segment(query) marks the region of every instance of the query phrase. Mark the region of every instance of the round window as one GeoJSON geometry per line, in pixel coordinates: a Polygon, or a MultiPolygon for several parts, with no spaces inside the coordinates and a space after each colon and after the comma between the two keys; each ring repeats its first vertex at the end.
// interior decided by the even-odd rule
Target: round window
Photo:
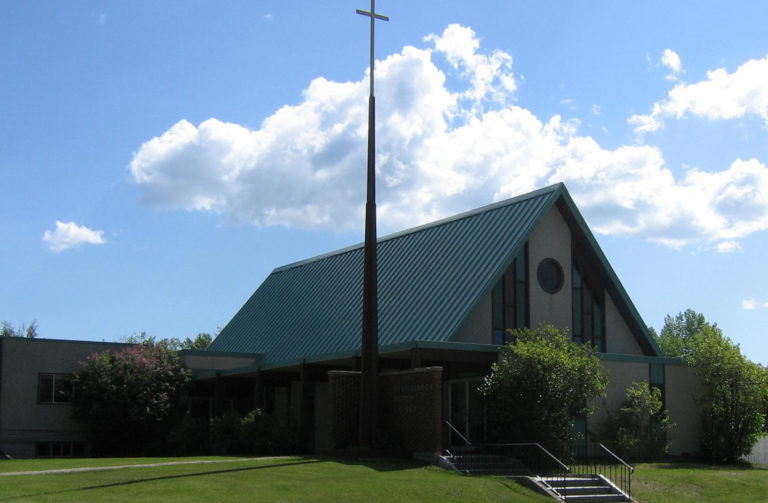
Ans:
{"type": "Polygon", "coordinates": [[[560,264],[555,260],[551,258],[546,258],[539,263],[537,271],[537,279],[539,284],[544,291],[552,294],[557,292],[563,287],[564,275],[563,270],[560,264]]]}

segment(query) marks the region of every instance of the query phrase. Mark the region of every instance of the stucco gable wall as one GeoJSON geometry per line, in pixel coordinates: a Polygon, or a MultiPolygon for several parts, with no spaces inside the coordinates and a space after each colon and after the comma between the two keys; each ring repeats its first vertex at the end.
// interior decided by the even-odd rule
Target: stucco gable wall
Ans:
{"type": "Polygon", "coordinates": [[[610,295],[606,294],[605,298],[606,310],[605,316],[606,322],[606,352],[611,353],[637,355],[642,355],[644,354],[636,339],[630,330],[627,324],[610,295]]]}
{"type": "MultiPolygon", "coordinates": [[[[571,334],[572,318],[572,238],[570,229],[557,206],[553,206],[530,235],[528,242],[528,258],[530,327],[535,328],[541,323],[548,323],[571,334]],[[538,283],[536,275],[540,262],[547,258],[555,259],[562,266],[564,278],[562,289],[553,294],[544,291],[538,283]]],[[[606,292],[605,300],[606,352],[633,355],[645,354],[630,329],[628,324],[619,311],[613,298],[606,292]]],[[[492,302],[490,293],[480,303],[464,325],[453,337],[453,341],[487,344],[492,342],[491,332],[492,302]]]]}
{"type": "Polygon", "coordinates": [[[571,254],[571,234],[567,224],[556,207],[552,207],[530,236],[528,243],[528,257],[530,316],[530,325],[533,329],[541,323],[549,323],[562,330],[566,328],[570,334],[572,322],[572,277],[571,254]],[[543,290],[537,280],[537,270],[540,262],[546,258],[555,259],[563,269],[564,279],[562,287],[557,293],[549,293],[543,290]]]}

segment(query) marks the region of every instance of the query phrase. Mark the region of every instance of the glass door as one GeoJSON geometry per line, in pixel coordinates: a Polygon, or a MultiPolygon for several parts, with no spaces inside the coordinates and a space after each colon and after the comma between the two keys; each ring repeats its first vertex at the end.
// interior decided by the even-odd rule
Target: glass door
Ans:
{"type": "Polygon", "coordinates": [[[465,446],[467,440],[474,445],[480,444],[484,441],[485,433],[485,410],[479,388],[482,381],[479,377],[474,379],[450,381],[448,385],[447,419],[452,427],[448,427],[448,446],[465,446]]]}

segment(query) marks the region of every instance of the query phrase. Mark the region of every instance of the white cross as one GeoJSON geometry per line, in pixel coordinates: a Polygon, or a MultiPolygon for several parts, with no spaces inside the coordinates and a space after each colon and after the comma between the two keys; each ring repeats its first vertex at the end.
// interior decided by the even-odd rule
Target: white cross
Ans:
{"type": "Polygon", "coordinates": [[[374,96],[374,27],[375,19],[386,21],[389,21],[389,17],[375,13],[375,0],[371,0],[371,6],[370,11],[364,11],[356,8],[356,13],[370,17],[370,96],[374,96]]]}

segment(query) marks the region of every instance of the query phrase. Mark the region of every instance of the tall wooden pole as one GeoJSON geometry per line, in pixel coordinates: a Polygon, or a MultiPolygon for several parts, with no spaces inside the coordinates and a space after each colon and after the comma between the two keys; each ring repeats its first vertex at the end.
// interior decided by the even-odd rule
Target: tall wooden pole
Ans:
{"type": "Polygon", "coordinates": [[[374,84],[374,27],[376,19],[388,21],[388,17],[375,13],[375,0],[371,0],[370,12],[356,10],[358,14],[370,16],[370,80],[367,167],[367,192],[365,226],[364,264],[361,356],[361,382],[359,438],[361,451],[369,450],[373,447],[377,424],[378,335],[377,298],[377,248],[375,185],[375,107],[374,84]]]}

